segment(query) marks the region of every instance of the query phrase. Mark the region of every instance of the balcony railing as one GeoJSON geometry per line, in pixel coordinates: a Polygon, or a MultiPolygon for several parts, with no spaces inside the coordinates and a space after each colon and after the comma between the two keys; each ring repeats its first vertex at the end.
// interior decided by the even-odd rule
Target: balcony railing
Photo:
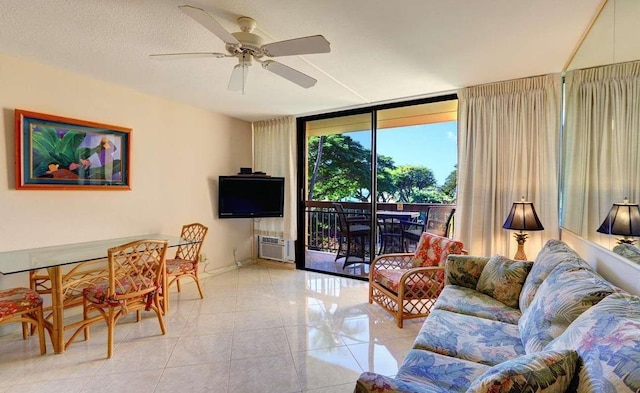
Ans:
{"type": "MultiPolygon", "coordinates": [[[[305,245],[307,250],[311,250],[329,252],[337,252],[339,241],[339,233],[338,216],[331,202],[305,201],[305,212],[307,216],[307,236],[305,240],[305,245]]],[[[398,209],[399,205],[395,203],[377,203],[377,211],[390,211],[419,212],[421,216],[416,220],[424,220],[427,212],[430,207],[436,207],[446,206],[455,207],[455,205],[431,204],[402,204],[401,209],[398,209]]],[[[369,203],[347,202],[341,202],[346,214],[366,215],[370,215],[371,212],[369,203]]],[[[449,233],[454,233],[451,229],[449,233]]],[[[450,224],[453,225],[453,219],[450,224]]]]}

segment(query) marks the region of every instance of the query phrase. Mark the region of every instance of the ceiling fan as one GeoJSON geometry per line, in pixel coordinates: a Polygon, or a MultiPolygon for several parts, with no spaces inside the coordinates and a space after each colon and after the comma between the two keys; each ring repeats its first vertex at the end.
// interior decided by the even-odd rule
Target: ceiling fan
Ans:
{"type": "Polygon", "coordinates": [[[316,84],[316,79],[283,64],[266,58],[285,56],[324,53],[330,52],[330,43],[321,35],[317,35],[263,44],[263,39],[258,35],[253,33],[257,23],[250,17],[240,17],[236,20],[241,31],[230,33],[211,15],[203,9],[183,4],[179,9],[209,30],[224,42],[227,53],[209,52],[155,54],[149,55],[153,59],[171,59],[209,57],[219,58],[232,57],[238,58],[238,64],[234,66],[228,86],[229,91],[244,91],[248,69],[254,61],[261,64],[263,68],[304,88],[310,88],[316,84]]]}

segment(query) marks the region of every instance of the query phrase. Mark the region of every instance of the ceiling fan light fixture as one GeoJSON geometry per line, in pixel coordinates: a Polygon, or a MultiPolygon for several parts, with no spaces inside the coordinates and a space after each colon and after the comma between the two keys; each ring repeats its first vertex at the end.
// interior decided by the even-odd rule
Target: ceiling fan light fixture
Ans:
{"type": "Polygon", "coordinates": [[[234,67],[227,89],[234,91],[242,90],[243,94],[248,70],[254,60],[262,64],[263,68],[304,88],[309,88],[316,84],[316,79],[283,64],[272,60],[262,61],[265,56],[270,57],[291,56],[330,52],[330,43],[321,35],[302,37],[264,44],[261,36],[253,33],[256,26],[255,20],[246,16],[239,17],[236,21],[240,29],[239,32],[230,33],[210,14],[204,9],[188,5],[177,7],[183,12],[214,34],[224,42],[228,54],[211,52],[162,54],[149,55],[155,59],[210,57],[220,58],[225,57],[238,57],[238,64],[234,67]]]}

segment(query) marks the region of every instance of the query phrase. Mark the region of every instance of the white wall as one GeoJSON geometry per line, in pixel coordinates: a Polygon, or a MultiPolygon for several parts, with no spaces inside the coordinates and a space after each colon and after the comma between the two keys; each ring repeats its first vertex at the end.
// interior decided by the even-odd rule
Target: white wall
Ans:
{"type": "MultiPolygon", "coordinates": [[[[21,59],[0,54],[0,124],[3,130],[0,142],[0,251],[46,246],[157,232],[178,235],[183,224],[199,221],[210,228],[203,249],[210,262],[206,270],[214,270],[233,265],[233,249],[238,248],[240,257],[250,255],[250,220],[217,220],[217,176],[237,173],[239,167],[251,167],[251,125],[247,122],[141,93],[136,91],[21,59]],[[15,190],[14,167],[14,112],[15,108],[132,128],[131,140],[132,150],[131,165],[132,191],[65,191],[15,190]]],[[[0,276],[0,288],[27,284],[26,274],[0,276]]]]}
{"type": "Polygon", "coordinates": [[[586,261],[603,277],[615,285],[633,294],[640,295],[640,267],[624,258],[597,244],[583,238],[566,229],[561,229],[561,239],[577,252],[586,261]]]}

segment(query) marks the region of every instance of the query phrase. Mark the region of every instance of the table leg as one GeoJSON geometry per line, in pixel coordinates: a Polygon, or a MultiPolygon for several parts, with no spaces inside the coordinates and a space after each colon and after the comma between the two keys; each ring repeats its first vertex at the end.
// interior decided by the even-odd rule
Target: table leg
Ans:
{"type": "Polygon", "coordinates": [[[162,281],[161,279],[162,285],[161,291],[163,298],[163,309],[162,311],[165,316],[167,315],[169,306],[168,301],[169,301],[168,284],[168,275],[166,270],[166,266],[163,262],[163,266],[161,271],[163,276],[162,281]]]}
{"type": "Polygon", "coordinates": [[[51,283],[52,315],[52,333],[51,338],[55,353],[63,353],[65,349],[64,338],[64,312],[62,286],[62,276],[60,266],[47,268],[51,283]]]}

